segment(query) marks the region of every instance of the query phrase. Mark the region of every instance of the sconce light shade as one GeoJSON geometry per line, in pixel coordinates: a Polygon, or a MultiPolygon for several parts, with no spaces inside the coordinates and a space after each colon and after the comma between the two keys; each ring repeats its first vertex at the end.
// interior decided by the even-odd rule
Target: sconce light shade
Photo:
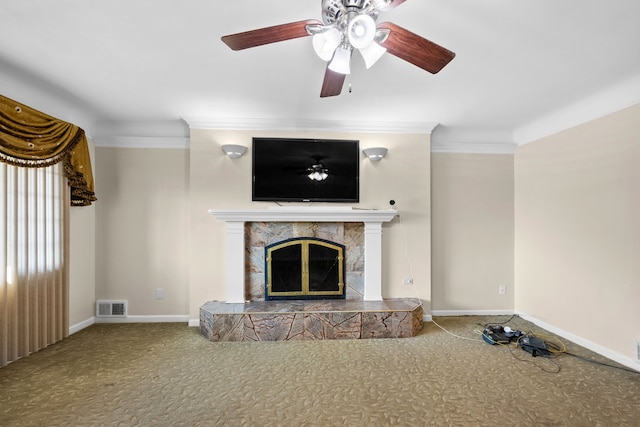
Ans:
{"type": "Polygon", "coordinates": [[[240,158],[242,156],[246,153],[247,149],[247,147],[240,145],[230,144],[226,144],[221,147],[224,152],[229,158],[234,159],[240,158]]]}
{"type": "Polygon", "coordinates": [[[363,153],[372,161],[378,161],[385,157],[387,153],[388,149],[384,147],[375,147],[371,148],[363,149],[363,153]]]}

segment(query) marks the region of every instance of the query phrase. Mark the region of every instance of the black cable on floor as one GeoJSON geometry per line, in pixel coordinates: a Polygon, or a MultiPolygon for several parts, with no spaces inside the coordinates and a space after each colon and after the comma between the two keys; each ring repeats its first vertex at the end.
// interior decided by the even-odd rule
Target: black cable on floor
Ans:
{"type": "Polygon", "coordinates": [[[613,365],[597,361],[565,351],[564,354],[566,354],[587,362],[607,367],[609,367],[621,370],[640,375],[640,372],[626,367],[613,365]]]}

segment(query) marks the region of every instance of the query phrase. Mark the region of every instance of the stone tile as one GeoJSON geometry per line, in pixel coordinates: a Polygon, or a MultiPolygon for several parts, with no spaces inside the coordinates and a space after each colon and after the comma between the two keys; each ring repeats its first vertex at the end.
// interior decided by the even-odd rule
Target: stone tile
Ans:
{"type": "Polygon", "coordinates": [[[412,310],[415,306],[414,300],[402,299],[391,299],[389,300],[385,300],[385,304],[386,304],[389,310],[397,310],[395,311],[404,310],[412,310]]]}
{"type": "Polygon", "coordinates": [[[364,272],[365,256],[364,251],[364,247],[360,246],[354,247],[347,247],[345,255],[345,262],[347,271],[356,272],[364,272]]]}
{"type": "Polygon", "coordinates": [[[362,338],[394,338],[393,325],[393,313],[389,312],[364,312],[362,315],[362,338]]]}
{"type": "Polygon", "coordinates": [[[303,332],[295,329],[294,327],[299,327],[300,322],[296,322],[296,314],[284,314],[280,313],[276,315],[272,314],[253,314],[247,315],[244,323],[244,327],[254,334],[259,341],[284,341],[288,340],[290,335],[296,335],[303,332]]]}
{"type": "Polygon", "coordinates": [[[322,239],[331,241],[336,243],[343,244],[344,240],[344,227],[342,223],[319,223],[315,237],[322,239]]]}
{"type": "Polygon", "coordinates": [[[409,337],[413,336],[413,317],[411,312],[393,312],[392,321],[392,337],[397,338],[402,338],[409,337]]]}
{"type": "Polygon", "coordinates": [[[389,310],[386,299],[382,301],[363,301],[362,304],[361,310],[366,311],[376,311],[380,312],[387,311],[389,310]]]}
{"type": "Polygon", "coordinates": [[[214,315],[213,341],[242,341],[244,338],[244,331],[243,322],[245,315],[243,314],[224,314],[222,315],[214,315]]]}
{"type": "Polygon", "coordinates": [[[200,309],[200,331],[202,335],[213,341],[214,335],[213,322],[214,324],[214,316],[212,312],[205,310],[200,309]]]}
{"type": "Polygon", "coordinates": [[[412,311],[412,325],[413,327],[411,336],[415,336],[422,330],[423,326],[423,320],[424,314],[422,306],[421,305],[417,307],[412,311]]]}
{"type": "Polygon", "coordinates": [[[260,272],[261,273],[249,273],[247,277],[248,284],[246,288],[246,298],[251,301],[263,301],[265,298],[265,280],[264,273],[260,272]]]}
{"type": "Polygon", "coordinates": [[[247,253],[246,264],[246,271],[250,273],[260,273],[264,274],[265,268],[265,254],[264,247],[257,247],[253,246],[255,247],[250,247],[247,253]]]}
{"type": "Polygon", "coordinates": [[[364,223],[344,223],[344,243],[348,248],[355,247],[364,247],[364,223]]]}
{"type": "Polygon", "coordinates": [[[294,237],[314,237],[338,243],[343,244],[344,240],[344,227],[342,223],[313,223],[298,222],[292,223],[293,233],[294,237]]]}
{"type": "Polygon", "coordinates": [[[304,334],[305,330],[304,323],[304,319],[305,315],[302,313],[296,313],[290,330],[287,336],[287,340],[292,341],[304,340],[304,334]]]}
{"type": "Polygon", "coordinates": [[[346,312],[344,313],[331,313],[330,322],[325,331],[325,336],[329,339],[357,339],[361,338],[362,317],[361,313],[346,312]]]}
{"type": "Polygon", "coordinates": [[[363,306],[362,301],[354,300],[340,300],[342,301],[337,301],[332,304],[332,311],[356,312],[360,312],[363,306]]]}
{"type": "Polygon", "coordinates": [[[267,223],[263,222],[254,222],[246,224],[245,231],[251,246],[260,247],[264,247],[270,244],[283,240],[289,239],[293,237],[293,231],[291,223],[275,223],[271,222],[267,223]]]}
{"type": "Polygon", "coordinates": [[[325,312],[334,310],[334,305],[331,300],[310,300],[304,304],[304,310],[307,312],[325,312]]]}
{"type": "Polygon", "coordinates": [[[312,313],[304,315],[304,340],[321,340],[326,339],[325,335],[324,322],[326,321],[325,314],[321,314],[312,313]]]}
{"type": "Polygon", "coordinates": [[[346,299],[351,300],[363,300],[364,290],[364,272],[348,271],[345,278],[345,283],[347,287],[346,292],[346,299]]]}

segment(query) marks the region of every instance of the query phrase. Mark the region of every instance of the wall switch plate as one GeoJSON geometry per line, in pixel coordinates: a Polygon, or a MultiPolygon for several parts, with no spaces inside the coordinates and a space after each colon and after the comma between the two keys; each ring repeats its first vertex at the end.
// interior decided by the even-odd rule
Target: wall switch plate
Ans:
{"type": "Polygon", "coordinates": [[[164,289],[160,288],[157,288],[155,291],[155,298],[158,300],[163,300],[164,298],[164,289]]]}
{"type": "Polygon", "coordinates": [[[413,283],[413,279],[411,278],[404,278],[403,280],[403,284],[406,285],[412,285],[413,283]]]}
{"type": "Polygon", "coordinates": [[[500,285],[499,288],[498,293],[501,295],[505,295],[506,293],[506,285],[500,285]]]}

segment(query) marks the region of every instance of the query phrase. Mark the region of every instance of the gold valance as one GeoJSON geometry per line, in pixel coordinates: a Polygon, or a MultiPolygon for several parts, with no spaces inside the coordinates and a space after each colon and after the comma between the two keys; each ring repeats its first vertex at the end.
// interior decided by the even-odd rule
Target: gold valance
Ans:
{"type": "Polygon", "coordinates": [[[63,161],[64,169],[71,191],[71,206],[86,206],[95,201],[94,184],[88,145],[84,130],[72,124],[54,118],[15,101],[0,95],[0,161],[23,167],[45,167],[63,161]]]}

